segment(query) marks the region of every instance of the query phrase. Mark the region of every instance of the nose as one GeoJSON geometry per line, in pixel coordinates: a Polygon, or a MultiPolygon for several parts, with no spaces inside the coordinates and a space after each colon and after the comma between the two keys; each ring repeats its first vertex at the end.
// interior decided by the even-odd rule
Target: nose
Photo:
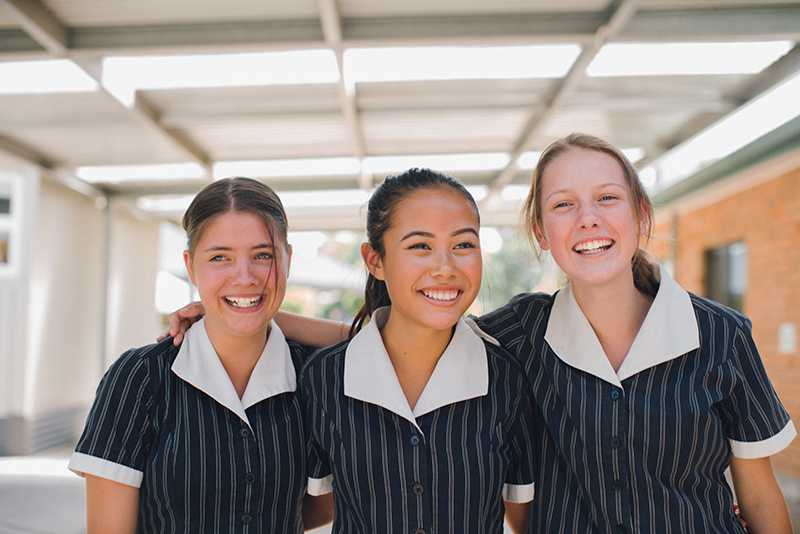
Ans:
{"type": "Polygon", "coordinates": [[[580,205],[578,221],[581,228],[590,228],[598,226],[598,215],[594,203],[585,203],[580,205]]]}
{"type": "Polygon", "coordinates": [[[437,252],[433,255],[433,266],[431,272],[432,276],[441,277],[447,277],[452,276],[454,272],[453,257],[449,249],[445,249],[437,252]]]}
{"type": "Polygon", "coordinates": [[[246,286],[256,286],[260,278],[257,275],[256,267],[255,263],[246,258],[244,258],[237,261],[235,268],[236,268],[234,275],[234,281],[237,285],[246,286]]]}

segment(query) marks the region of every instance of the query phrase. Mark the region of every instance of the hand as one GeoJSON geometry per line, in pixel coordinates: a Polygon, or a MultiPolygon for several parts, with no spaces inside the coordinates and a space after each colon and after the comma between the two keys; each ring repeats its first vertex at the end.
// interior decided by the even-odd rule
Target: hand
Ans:
{"type": "Polygon", "coordinates": [[[164,340],[167,336],[173,336],[173,345],[178,346],[181,344],[185,333],[191,325],[202,318],[204,314],[204,308],[201,302],[192,302],[169,315],[169,328],[168,332],[158,337],[158,341],[164,340]]]}

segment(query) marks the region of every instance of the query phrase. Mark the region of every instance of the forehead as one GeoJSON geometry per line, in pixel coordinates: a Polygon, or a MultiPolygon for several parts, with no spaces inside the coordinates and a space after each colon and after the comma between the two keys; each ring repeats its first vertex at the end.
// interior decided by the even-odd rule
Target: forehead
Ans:
{"type": "Polygon", "coordinates": [[[462,228],[469,226],[477,228],[479,226],[478,217],[474,207],[461,193],[448,187],[428,187],[409,194],[396,204],[392,212],[390,230],[394,228],[438,228],[447,229],[453,227],[462,228]]]}
{"type": "Polygon", "coordinates": [[[595,187],[601,184],[611,183],[626,187],[628,186],[622,166],[615,158],[602,151],[579,148],[570,148],[552,160],[545,170],[541,185],[543,194],[564,189],[570,190],[595,187]]]}
{"type": "Polygon", "coordinates": [[[203,229],[198,243],[216,246],[222,245],[235,246],[245,246],[272,242],[269,231],[263,219],[257,215],[249,212],[229,211],[211,218],[203,229]]]}

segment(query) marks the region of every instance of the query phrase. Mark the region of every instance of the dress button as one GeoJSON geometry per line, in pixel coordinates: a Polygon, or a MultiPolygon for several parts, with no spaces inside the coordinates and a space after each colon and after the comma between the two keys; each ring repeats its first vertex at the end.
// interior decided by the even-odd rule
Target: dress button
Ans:
{"type": "Polygon", "coordinates": [[[615,449],[616,449],[620,448],[622,444],[622,439],[618,436],[613,436],[611,439],[611,447],[615,449]]]}
{"type": "Polygon", "coordinates": [[[412,435],[410,439],[410,442],[412,446],[418,446],[420,442],[420,440],[419,436],[415,435],[412,435]]]}
{"type": "Polygon", "coordinates": [[[243,524],[248,524],[251,522],[252,518],[252,516],[248,514],[244,514],[241,516],[241,520],[243,524]]]}
{"type": "Polygon", "coordinates": [[[245,479],[248,484],[254,483],[253,482],[255,481],[255,477],[253,473],[248,472],[247,474],[246,472],[245,479]]]}
{"type": "Polygon", "coordinates": [[[417,482],[412,485],[412,490],[415,495],[419,496],[423,495],[424,491],[424,488],[422,484],[418,482],[417,482]]]}
{"type": "Polygon", "coordinates": [[[612,488],[617,491],[621,491],[623,490],[625,486],[625,482],[624,481],[619,479],[615,479],[612,483],[612,488]]]}
{"type": "Polygon", "coordinates": [[[626,530],[623,524],[617,524],[615,528],[615,532],[619,534],[623,534],[627,531],[626,530]]]}
{"type": "Polygon", "coordinates": [[[241,436],[245,438],[246,438],[250,435],[250,431],[246,428],[242,428],[240,432],[241,436]]]}
{"type": "Polygon", "coordinates": [[[619,390],[617,389],[613,389],[610,393],[610,398],[614,401],[618,400],[619,399],[621,395],[619,390]]]}

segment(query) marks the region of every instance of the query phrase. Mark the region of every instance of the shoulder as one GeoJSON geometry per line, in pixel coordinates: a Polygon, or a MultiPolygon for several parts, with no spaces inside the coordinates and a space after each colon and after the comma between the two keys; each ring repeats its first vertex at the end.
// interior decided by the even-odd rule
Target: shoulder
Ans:
{"type": "Polygon", "coordinates": [[[701,333],[705,330],[714,330],[717,325],[721,325],[731,332],[738,330],[750,331],[751,327],[751,321],[743,314],[731,308],[712,300],[690,293],[689,294],[692,305],[696,315],[701,333]]]}
{"type": "Polygon", "coordinates": [[[501,340],[501,343],[509,343],[510,336],[516,338],[520,330],[532,331],[548,317],[553,301],[553,296],[546,293],[536,292],[538,293],[524,293],[514,296],[508,303],[493,311],[483,315],[477,319],[479,326],[491,335],[501,340]]]}
{"type": "Polygon", "coordinates": [[[305,364],[309,355],[313,353],[315,349],[313,347],[305,345],[290,339],[286,339],[286,342],[290,350],[291,357],[296,370],[299,372],[305,364]]]}
{"type": "Polygon", "coordinates": [[[313,376],[325,372],[340,370],[343,364],[345,353],[350,341],[346,340],[334,345],[318,349],[306,358],[301,370],[301,380],[309,380],[313,376]]]}
{"type": "Polygon", "coordinates": [[[160,369],[170,367],[174,361],[179,351],[179,347],[175,347],[172,343],[172,338],[168,337],[160,342],[140,347],[130,349],[123,353],[110,367],[107,374],[117,374],[134,372],[141,369],[145,369],[150,372],[156,372],[160,369]]]}

